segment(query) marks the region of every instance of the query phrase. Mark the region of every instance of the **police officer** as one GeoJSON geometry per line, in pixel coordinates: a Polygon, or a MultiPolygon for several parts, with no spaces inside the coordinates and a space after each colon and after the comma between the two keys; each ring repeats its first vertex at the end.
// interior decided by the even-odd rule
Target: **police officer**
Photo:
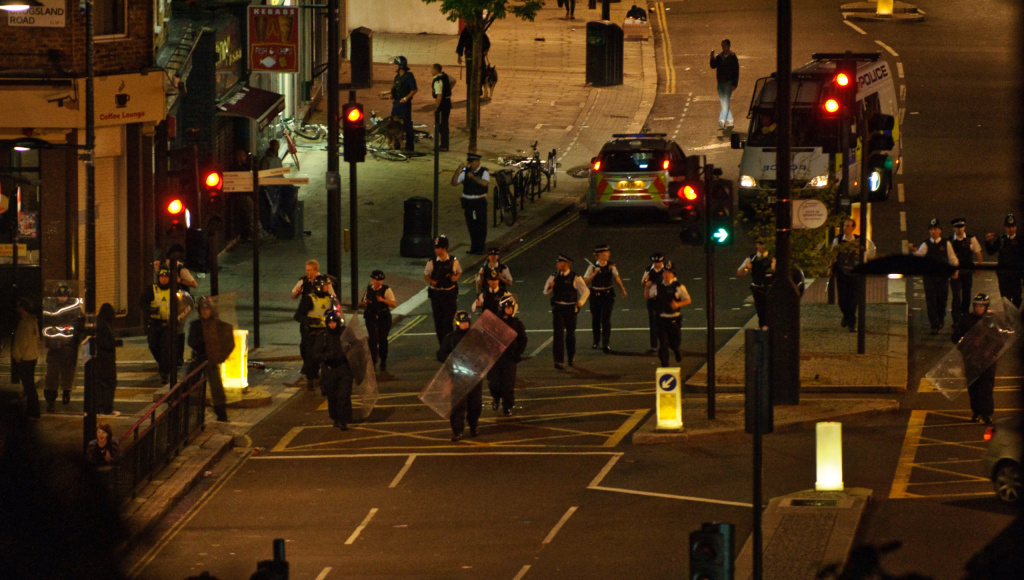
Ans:
{"type": "Polygon", "coordinates": [[[656,252],[651,255],[651,264],[645,271],[641,281],[645,298],[648,315],[650,350],[647,352],[654,352],[658,347],[658,316],[653,299],[649,297],[651,288],[660,283],[665,265],[664,253],[656,252]]]}
{"type": "Polygon", "coordinates": [[[489,310],[497,316],[500,316],[499,302],[508,293],[501,288],[501,280],[497,271],[492,270],[487,276],[487,288],[482,292],[478,296],[471,307],[471,312],[489,310]]]}
{"type": "Polygon", "coordinates": [[[300,352],[303,358],[303,364],[302,373],[307,377],[307,390],[313,391],[319,375],[321,361],[314,348],[316,342],[320,340],[319,335],[326,331],[326,324],[325,315],[336,307],[335,297],[331,293],[331,285],[326,275],[320,275],[314,280],[312,293],[303,296],[294,317],[300,324],[300,352]]]}
{"type": "MultiPolygon", "coordinates": [[[[949,288],[947,276],[923,276],[923,282],[928,316],[931,327],[931,334],[936,335],[944,326],[944,321],[949,288]]],[[[957,257],[949,240],[941,237],[941,226],[938,219],[933,218],[929,223],[929,238],[915,248],[912,243],[908,244],[908,248],[914,255],[938,262],[943,262],[955,267],[959,265],[957,257]]]]}
{"type": "Polygon", "coordinates": [[[388,336],[392,323],[391,309],[398,306],[393,292],[388,285],[384,284],[385,276],[384,272],[380,270],[374,270],[371,274],[371,281],[365,292],[358,306],[364,309],[363,315],[367,333],[370,352],[374,365],[380,362],[380,371],[385,372],[388,353],[388,336]]]}
{"type": "MultiPolygon", "coordinates": [[[[470,435],[475,438],[478,434],[478,422],[482,407],[482,379],[470,391],[467,396],[458,401],[452,401],[452,410],[450,416],[450,425],[452,432],[451,440],[455,442],[462,438],[466,422],[470,427],[470,435]]],[[[454,317],[455,328],[444,337],[436,354],[438,362],[445,362],[465,335],[468,333],[471,320],[469,313],[462,311],[457,311],[454,317]]]]}
{"type": "Polygon", "coordinates": [[[573,367],[576,348],[575,330],[579,311],[588,299],[590,292],[582,278],[571,270],[572,259],[564,254],[559,254],[556,261],[556,271],[547,280],[544,287],[543,294],[551,297],[554,336],[553,345],[554,365],[556,369],[564,369],[563,363],[567,355],[568,366],[573,367]]]}
{"type": "Polygon", "coordinates": [[[970,355],[973,349],[978,348],[978,344],[965,342],[962,339],[973,326],[986,317],[990,300],[987,294],[979,293],[974,298],[972,302],[972,310],[961,317],[958,323],[954,325],[952,339],[964,355],[965,375],[978,377],[967,386],[972,414],[971,422],[975,422],[980,418],[987,426],[992,424],[991,416],[994,411],[994,399],[993,395],[996,366],[995,360],[986,366],[989,361],[979,361],[970,355]]]}
{"type": "Polygon", "coordinates": [[[1024,268],[1024,242],[1017,235],[1017,224],[1014,214],[1008,214],[1004,221],[1005,233],[998,237],[991,232],[986,234],[986,250],[989,255],[998,254],[997,263],[997,276],[1000,295],[1006,298],[1019,309],[1022,303],[1022,268],[1024,268]]]}
{"type": "Polygon", "coordinates": [[[213,408],[217,421],[227,423],[226,400],[220,366],[228,357],[234,348],[233,329],[229,323],[219,320],[213,301],[209,298],[203,297],[198,302],[199,318],[190,323],[188,335],[188,344],[191,349],[192,357],[190,372],[206,361],[205,374],[213,408]]]}
{"type": "Polygon", "coordinates": [[[500,318],[516,332],[516,337],[497,360],[488,373],[488,383],[490,392],[493,398],[492,409],[496,411],[500,402],[503,415],[508,418],[512,415],[515,401],[514,390],[517,372],[517,365],[521,361],[527,345],[527,337],[524,324],[516,316],[517,304],[512,294],[505,294],[500,303],[501,314],[500,318]]]}
{"type": "Polygon", "coordinates": [[[412,108],[411,101],[418,91],[417,84],[414,75],[410,71],[406,57],[398,55],[393,61],[396,71],[390,96],[393,102],[391,115],[400,117],[403,122],[405,137],[404,149],[408,152],[414,151],[415,135],[411,114],[412,108]]]}
{"type": "Polygon", "coordinates": [[[982,262],[981,246],[975,236],[967,234],[965,230],[966,222],[965,218],[958,218],[951,221],[954,232],[949,241],[958,260],[961,269],[956,272],[950,280],[951,302],[951,313],[954,326],[958,323],[962,315],[969,311],[972,299],[973,271],[967,267],[982,262]]]}
{"type": "MultiPolygon", "coordinates": [[[[855,233],[857,224],[853,219],[846,219],[843,224],[843,235],[834,239],[832,246],[836,251],[836,256],[831,268],[831,274],[835,276],[837,292],[837,301],[842,314],[841,326],[849,329],[849,332],[856,332],[858,314],[860,286],[858,282],[858,278],[853,271],[861,263],[860,252],[860,235],[855,233]]],[[[866,241],[864,260],[870,260],[875,257],[876,247],[870,239],[866,241]]]]}
{"type": "Polygon", "coordinates": [[[750,272],[751,278],[750,287],[758,320],[758,326],[762,329],[766,329],[766,304],[767,290],[771,283],[775,267],[775,258],[771,257],[766,250],[762,241],[755,241],[755,252],[745,259],[737,271],[737,277],[741,277],[750,272]]]}
{"type": "MultiPolygon", "coordinates": [[[[304,319],[304,314],[299,311],[304,307],[302,299],[313,294],[316,281],[320,275],[320,266],[318,261],[314,259],[309,259],[305,265],[305,275],[298,280],[291,291],[291,299],[300,301],[293,318],[301,323],[304,319]]],[[[305,376],[308,371],[306,362],[307,357],[305,349],[311,344],[305,337],[307,327],[300,324],[300,355],[303,361],[301,373],[305,376]]],[[[333,286],[328,286],[327,291],[329,294],[334,295],[333,286]]]]}
{"type": "Polygon", "coordinates": [[[461,203],[464,213],[471,242],[469,254],[484,254],[487,235],[487,194],[489,186],[489,172],[487,168],[481,166],[481,156],[475,153],[468,153],[466,164],[461,164],[456,170],[451,181],[452,186],[463,185],[461,203]]]}
{"type": "Polygon", "coordinates": [[[681,361],[681,316],[680,309],[690,304],[691,299],[684,285],[679,283],[672,268],[664,268],[660,283],[651,287],[648,297],[653,299],[658,317],[659,342],[658,355],[662,367],[667,367],[669,363],[668,354],[670,349],[674,354],[677,363],[681,361]]]}
{"type": "Polygon", "coordinates": [[[58,390],[62,392],[62,404],[66,406],[70,403],[70,394],[73,387],[79,346],[84,325],[84,311],[82,301],[76,297],[71,297],[71,290],[65,283],[57,286],[55,298],[44,301],[42,337],[47,350],[44,394],[47,412],[53,414],[58,390]]]}
{"type": "Polygon", "coordinates": [[[146,318],[147,326],[147,343],[152,356],[157,363],[162,384],[167,384],[172,370],[169,358],[171,338],[171,333],[176,331],[169,326],[170,308],[170,269],[161,267],[157,273],[157,283],[147,287],[143,292],[141,299],[141,305],[142,311],[148,314],[146,318]]]}
{"type": "Polygon", "coordinates": [[[439,151],[449,151],[449,117],[452,106],[452,88],[451,79],[448,74],[443,72],[442,64],[434,63],[432,67],[432,92],[435,102],[434,120],[437,128],[438,140],[436,144],[439,151]]]}
{"type": "Polygon", "coordinates": [[[513,279],[507,265],[500,261],[500,249],[493,247],[487,250],[487,258],[485,262],[478,272],[476,279],[476,287],[478,293],[483,291],[486,287],[487,275],[492,271],[498,272],[501,290],[506,290],[513,285],[513,279]]]}
{"type": "Polygon", "coordinates": [[[450,331],[451,323],[457,310],[458,289],[457,282],[462,274],[462,269],[456,257],[452,256],[448,253],[449,241],[446,236],[441,235],[434,239],[434,249],[435,257],[427,262],[424,271],[424,279],[429,284],[428,293],[431,303],[435,332],[439,345],[450,331]]]}
{"type": "Polygon", "coordinates": [[[602,348],[603,352],[608,353],[611,330],[611,314],[613,309],[615,296],[613,284],[618,284],[623,296],[628,295],[615,264],[610,261],[610,249],[608,245],[602,244],[594,248],[596,262],[588,265],[583,277],[590,290],[590,308],[592,316],[593,343],[592,349],[602,348]]]}
{"type": "Polygon", "coordinates": [[[349,344],[342,340],[342,334],[345,328],[345,323],[339,311],[332,309],[324,314],[325,330],[316,335],[317,341],[315,347],[317,360],[322,361],[321,383],[323,392],[327,399],[329,416],[333,421],[333,426],[342,430],[348,430],[348,424],[352,422],[352,405],[351,400],[354,378],[353,370],[348,359],[349,344]]]}

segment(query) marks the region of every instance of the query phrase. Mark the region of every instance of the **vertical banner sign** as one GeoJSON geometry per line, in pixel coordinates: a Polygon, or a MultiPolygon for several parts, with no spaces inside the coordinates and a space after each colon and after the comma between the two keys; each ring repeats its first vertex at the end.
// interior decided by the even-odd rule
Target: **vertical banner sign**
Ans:
{"type": "Polygon", "coordinates": [[[298,7],[248,6],[248,33],[251,72],[298,73],[298,7]]]}

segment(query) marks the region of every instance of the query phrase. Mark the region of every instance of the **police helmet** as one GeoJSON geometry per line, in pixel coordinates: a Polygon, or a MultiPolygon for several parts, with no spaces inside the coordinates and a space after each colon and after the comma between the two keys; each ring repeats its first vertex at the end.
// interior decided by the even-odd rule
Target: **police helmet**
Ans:
{"type": "Polygon", "coordinates": [[[459,310],[461,311],[456,312],[454,319],[455,324],[458,325],[462,324],[463,322],[467,323],[471,323],[471,318],[469,313],[463,310],[459,310]]]}
{"type": "Polygon", "coordinates": [[[314,293],[321,297],[327,295],[327,288],[330,284],[329,278],[325,275],[321,274],[316,277],[313,282],[313,289],[314,293]]]}
{"type": "Polygon", "coordinates": [[[56,296],[71,297],[71,289],[67,285],[62,283],[57,287],[56,292],[56,296]]]}
{"type": "Polygon", "coordinates": [[[660,252],[656,252],[652,254],[650,258],[651,262],[655,262],[664,261],[664,254],[660,252]]]}
{"type": "Polygon", "coordinates": [[[516,301],[512,294],[508,294],[501,298],[499,305],[502,310],[503,309],[509,307],[516,308],[516,301]]]}
{"type": "Polygon", "coordinates": [[[972,303],[973,305],[982,304],[987,308],[990,303],[990,299],[988,295],[984,293],[979,293],[973,298],[972,303]]]}
{"type": "Polygon", "coordinates": [[[444,235],[440,235],[434,239],[434,248],[438,248],[449,249],[449,239],[444,235]]]}
{"type": "Polygon", "coordinates": [[[158,271],[157,274],[158,277],[170,277],[170,272],[169,268],[165,266],[161,266],[158,271]]]}
{"type": "Polygon", "coordinates": [[[326,312],[324,316],[325,323],[336,322],[339,326],[344,325],[344,320],[339,311],[334,309],[331,309],[326,312]]]}
{"type": "Polygon", "coordinates": [[[371,274],[371,279],[378,280],[383,280],[385,279],[385,275],[383,271],[381,270],[374,270],[371,274]]]}
{"type": "Polygon", "coordinates": [[[406,56],[396,56],[393,61],[393,64],[397,65],[404,69],[408,69],[408,62],[406,56]]]}
{"type": "Polygon", "coordinates": [[[212,299],[204,296],[199,299],[197,303],[197,308],[201,310],[204,309],[214,309],[214,304],[212,299]]]}

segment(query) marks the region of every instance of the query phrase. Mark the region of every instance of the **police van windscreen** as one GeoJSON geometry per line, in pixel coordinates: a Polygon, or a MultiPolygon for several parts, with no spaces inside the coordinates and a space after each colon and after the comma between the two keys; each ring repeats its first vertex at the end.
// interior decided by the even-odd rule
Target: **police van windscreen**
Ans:
{"type": "Polygon", "coordinates": [[[614,172],[660,171],[663,160],[667,157],[666,151],[640,150],[633,150],[615,150],[603,152],[601,156],[602,166],[602,171],[614,172]]]}
{"type": "MultiPolygon", "coordinates": [[[[825,137],[820,131],[816,113],[822,86],[821,79],[796,78],[791,81],[791,146],[800,147],[811,147],[820,146],[825,137]]],[[[769,77],[758,79],[756,85],[750,111],[751,124],[747,144],[753,146],[776,146],[777,134],[774,108],[777,94],[776,79],[769,77]]]]}

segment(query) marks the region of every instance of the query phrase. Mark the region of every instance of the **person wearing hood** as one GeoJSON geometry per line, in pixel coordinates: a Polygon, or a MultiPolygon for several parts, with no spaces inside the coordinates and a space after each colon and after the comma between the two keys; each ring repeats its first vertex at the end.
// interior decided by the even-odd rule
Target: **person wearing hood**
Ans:
{"type": "Polygon", "coordinates": [[[99,414],[110,415],[116,414],[114,410],[115,389],[117,380],[116,361],[116,351],[117,341],[112,327],[115,317],[115,311],[110,303],[104,303],[97,314],[95,342],[92,359],[86,366],[86,373],[91,372],[95,382],[97,395],[97,406],[99,414]]]}
{"type": "Polygon", "coordinates": [[[192,361],[189,369],[190,373],[203,363],[207,363],[205,371],[208,389],[217,421],[227,422],[226,401],[220,366],[230,355],[234,349],[233,327],[229,323],[219,320],[213,301],[205,296],[198,301],[199,318],[189,324],[188,344],[192,351],[192,361]]]}
{"type": "Polygon", "coordinates": [[[345,329],[345,323],[340,313],[333,309],[324,314],[326,331],[318,335],[314,348],[317,360],[322,361],[321,382],[321,389],[328,401],[328,412],[334,426],[342,430],[348,430],[348,424],[352,422],[352,403],[351,399],[354,380],[354,373],[348,358],[351,343],[344,342],[342,335],[345,329]]]}

